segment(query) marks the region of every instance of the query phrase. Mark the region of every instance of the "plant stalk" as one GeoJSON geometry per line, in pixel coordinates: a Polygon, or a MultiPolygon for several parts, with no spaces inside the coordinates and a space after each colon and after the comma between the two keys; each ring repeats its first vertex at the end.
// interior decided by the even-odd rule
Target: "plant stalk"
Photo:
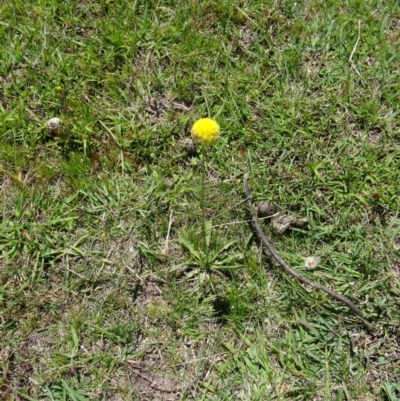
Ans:
{"type": "Polygon", "coordinates": [[[203,250],[205,257],[205,266],[206,270],[209,270],[209,251],[206,239],[206,235],[205,212],[205,146],[202,146],[202,176],[201,189],[200,202],[200,206],[202,210],[202,217],[201,224],[203,240],[203,250]]]}

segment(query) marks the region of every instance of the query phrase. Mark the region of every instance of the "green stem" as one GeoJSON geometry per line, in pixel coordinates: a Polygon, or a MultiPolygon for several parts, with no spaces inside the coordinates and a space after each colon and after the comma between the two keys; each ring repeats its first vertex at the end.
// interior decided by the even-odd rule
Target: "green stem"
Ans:
{"type": "Polygon", "coordinates": [[[201,189],[200,206],[202,210],[202,219],[201,224],[203,240],[203,250],[205,257],[205,267],[207,271],[209,268],[209,252],[206,239],[206,235],[205,214],[205,146],[202,146],[202,178],[201,189]]]}

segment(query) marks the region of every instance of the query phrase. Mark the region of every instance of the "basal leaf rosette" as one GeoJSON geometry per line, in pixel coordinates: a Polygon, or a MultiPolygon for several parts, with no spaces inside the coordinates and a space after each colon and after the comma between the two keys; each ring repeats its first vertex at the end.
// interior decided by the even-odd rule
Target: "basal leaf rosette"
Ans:
{"type": "Polygon", "coordinates": [[[210,146],[215,144],[219,140],[220,134],[220,127],[218,123],[214,120],[209,118],[203,118],[196,121],[192,127],[191,131],[191,135],[194,141],[195,141],[206,146],[210,146]]]}

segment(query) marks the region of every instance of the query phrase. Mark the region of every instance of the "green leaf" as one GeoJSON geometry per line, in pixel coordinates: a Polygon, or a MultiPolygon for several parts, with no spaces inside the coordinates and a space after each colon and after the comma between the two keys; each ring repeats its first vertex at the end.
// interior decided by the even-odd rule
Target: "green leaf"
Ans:
{"type": "Polygon", "coordinates": [[[188,239],[183,236],[181,236],[178,238],[178,242],[184,246],[190,253],[193,256],[198,260],[202,259],[201,258],[200,253],[194,248],[194,244],[188,240],[188,239]]]}
{"type": "Polygon", "coordinates": [[[205,222],[205,228],[206,244],[208,248],[210,245],[211,238],[212,226],[212,221],[210,220],[205,222]]]}
{"type": "Polygon", "coordinates": [[[184,267],[187,266],[187,262],[185,262],[175,265],[171,268],[170,268],[169,272],[173,272],[179,270],[184,267]]]}
{"type": "Polygon", "coordinates": [[[210,255],[210,260],[212,263],[217,259],[220,254],[231,247],[235,242],[236,241],[232,241],[224,245],[217,250],[212,253],[212,255],[210,255]]]}
{"type": "Polygon", "coordinates": [[[71,398],[75,401],[87,401],[87,398],[85,397],[81,394],[69,387],[65,381],[63,379],[62,383],[62,387],[67,391],[71,398]]]}

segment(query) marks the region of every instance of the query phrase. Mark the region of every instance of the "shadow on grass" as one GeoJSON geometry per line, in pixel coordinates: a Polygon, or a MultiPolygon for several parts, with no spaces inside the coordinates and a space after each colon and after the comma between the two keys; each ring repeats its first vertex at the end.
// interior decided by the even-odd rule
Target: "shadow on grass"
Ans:
{"type": "Polygon", "coordinates": [[[215,315],[218,320],[219,323],[221,324],[225,323],[228,316],[230,315],[231,311],[231,302],[225,297],[219,297],[217,296],[215,300],[213,302],[213,306],[215,315]]]}

